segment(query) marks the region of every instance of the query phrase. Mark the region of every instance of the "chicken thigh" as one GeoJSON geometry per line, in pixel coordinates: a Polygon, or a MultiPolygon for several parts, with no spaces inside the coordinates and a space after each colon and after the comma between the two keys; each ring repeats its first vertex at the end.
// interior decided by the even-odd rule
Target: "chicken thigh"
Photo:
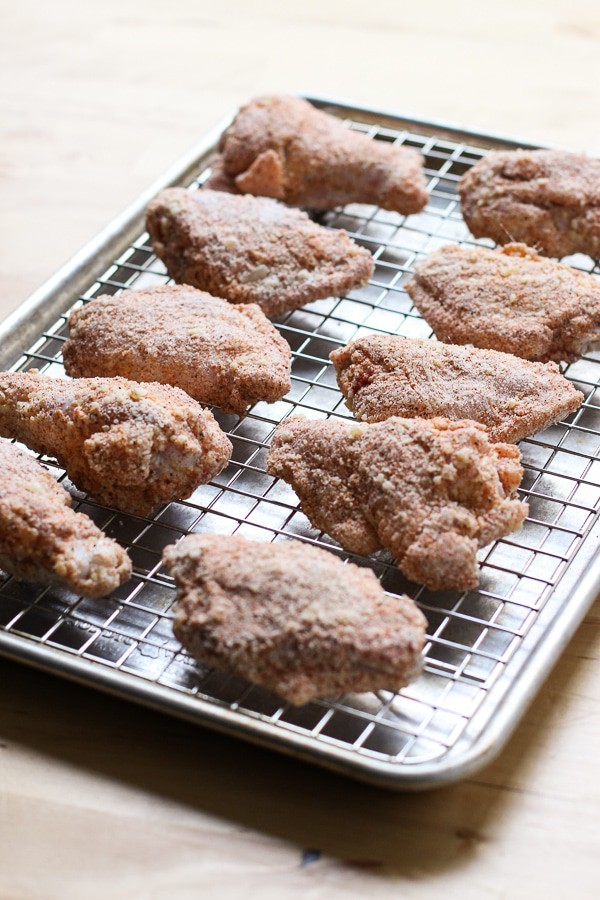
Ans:
{"type": "Polygon", "coordinates": [[[489,153],[463,176],[459,186],[462,212],[465,221],[474,236],[491,238],[501,244],[521,240],[545,255],[559,257],[581,252],[596,258],[600,255],[600,161],[579,153],[553,150],[520,150],[489,153]]]}
{"type": "Polygon", "coordinates": [[[491,441],[514,442],[542,430],[577,409],[585,397],[562,375],[556,363],[529,362],[507,353],[389,335],[367,335],[330,354],[336,370],[338,383],[356,419],[371,422],[381,421],[393,416],[430,418],[441,415],[451,419],[470,419],[485,424],[491,441]]]}
{"type": "Polygon", "coordinates": [[[191,285],[234,303],[257,303],[267,316],[274,317],[318,299],[341,295],[368,282],[374,266],[370,252],[352,241],[343,230],[328,229],[315,223],[301,210],[290,208],[270,198],[234,195],[210,190],[189,191],[181,188],[171,188],[161,192],[148,207],[146,223],[154,251],[164,262],[171,276],[176,282],[191,285]]]}
{"type": "Polygon", "coordinates": [[[261,543],[230,536],[192,535],[165,550],[163,559],[175,580],[179,592],[174,619],[174,633],[190,653],[205,664],[230,671],[272,690],[289,702],[300,706],[312,699],[345,691],[397,690],[419,671],[426,624],[424,616],[407,596],[387,596],[372,571],[341,560],[329,552],[297,541],[261,543]]]}
{"type": "Polygon", "coordinates": [[[249,406],[260,400],[272,402],[281,398],[290,388],[290,347],[256,304],[234,305],[188,286],[167,285],[98,298],[73,312],[69,319],[70,336],[63,348],[64,367],[71,377],[117,376],[174,385],[202,403],[217,405],[225,411],[243,415],[249,406]]]}
{"type": "Polygon", "coordinates": [[[276,429],[267,461],[267,471],[288,481],[301,501],[303,511],[315,527],[328,533],[351,553],[370,554],[385,547],[391,551],[404,575],[433,589],[469,589],[478,585],[477,549],[519,527],[527,514],[527,505],[518,501],[515,494],[523,474],[518,447],[510,444],[490,444],[484,425],[469,421],[454,422],[444,418],[414,419],[393,417],[375,425],[289,418],[276,429]]]}
{"type": "Polygon", "coordinates": [[[413,276],[406,284],[406,289],[415,305],[442,341],[457,344],[472,344],[477,347],[502,351],[535,361],[572,361],[585,353],[589,345],[600,338],[600,281],[588,274],[541,256],[523,244],[510,244],[500,249],[447,245],[433,252],[415,266],[413,276]]]}

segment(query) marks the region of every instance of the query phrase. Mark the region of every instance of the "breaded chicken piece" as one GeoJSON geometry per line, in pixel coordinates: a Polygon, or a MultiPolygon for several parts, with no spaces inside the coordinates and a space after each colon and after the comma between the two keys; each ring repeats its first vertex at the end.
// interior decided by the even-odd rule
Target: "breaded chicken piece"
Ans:
{"type": "Polygon", "coordinates": [[[121,378],[97,378],[70,380],[53,379],[33,370],[26,373],[0,373],[0,436],[17,438],[37,452],[55,457],[77,487],[88,492],[99,502],[135,514],[147,514],[157,505],[188,497],[197,486],[210,480],[228,463],[232,450],[231,443],[219,428],[212,414],[179,389],[154,383],[139,383],[121,378]]]}
{"type": "Polygon", "coordinates": [[[513,442],[540,431],[577,409],[585,397],[562,375],[556,363],[527,362],[510,354],[396,336],[369,335],[331,353],[330,357],[335,367],[339,386],[350,409],[359,421],[378,422],[394,416],[431,418],[442,415],[453,420],[469,419],[485,424],[491,441],[513,442]]]}
{"type": "Polygon", "coordinates": [[[517,529],[527,515],[528,507],[514,497],[522,476],[519,451],[513,444],[490,444],[484,425],[469,421],[453,422],[445,418],[409,419],[394,417],[372,425],[333,421],[287,420],[276,429],[267,461],[267,471],[288,481],[301,501],[303,511],[315,527],[327,532],[348,551],[365,555],[387,547],[405,576],[432,589],[468,589],[478,586],[477,549],[517,529]]]}
{"type": "Polygon", "coordinates": [[[600,338],[600,281],[585,273],[542,257],[523,244],[512,244],[497,250],[449,245],[432,253],[414,267],[414,276],[406,283],[406,289],[415,305],[442,341],[504,351],[527,359],[541,361],[572,361],[585,353],[589,344],[600,338]]]}
{"type": "Polygon", "coordinates": [[[427,622],[409,597],[386,595],[372,571],[341,560],[329,552],[295,541],[266,544],[228,536],[192,535],[165,549],[163,558],[175,581],[179,592],[173,626],[175,635],[189,652],[206,665],[228,670],[275,692],[289,702],[299,706],[315,698],[349,691],[398,690],[418,672],[427,622]]]}
{"type": "Polygon", "coordinates": [[[219,146],[220,155],[213,161],[213,175],[207,184],[210,188],[272,197],[296,206],[325,209],[353,202],[373,204],[405,214],[418,212],[426,205],[428,197],[422,169],[424,157],[413,149],[368,138],[359,132],[350,130],[336,117],[318,110],[305,100],[292,97],[276,96],[256,99],[241,108],[231,125],[222,135],[219,146]]]}
{"type": "Polygon", "coordinates": [[[131,563],[127,553],[113,540],[104,535],[88,517],[71,509],[71,496],[37,460],[12,444],[0,440],[0,567],[15,577],[45,583],[59,583],[78,594],[88,597],[100,597],[110,593],[131,576],[131,563]]]}
{"type": "Polygon", "coordinates": [[[225,301],[190,287],[169,285],[125,292],[117,296],[102,296],[72,313],[69,319],[70,336],[63,348],[64,365],[68,374],[74,377],[91,376],[121,376],[135,380],[154,381],[179,387],[199,402],[217,405],[227,412],[243,415],[249,406],[260,400],[275,402],[290,389],[290,346],[255,304],[235,307],[225,301]]]}
{"type": "Polygon", "coordinates": [[[488,237],[501,244],[520,241],[534,247],[544,255],[560,257],[579,252],[595,257],[600,256],[600,161],[582,154],[550,150],[518,150],[489,153],[462,177],[459,187],[463,217],[474,237],[488,237]]]}
{"type": "Polygon", "coordinates": [[[164,262],[175,281],[191,285],[234,303],[257,303],[266,315],[273,317],[320,298],[340,295],[367,283],[374,266],[372,255],[351,240],[343,230],[328,229],[312,222],[305,213],[268,198],[234,195],[216,191],[203,190],[191,192],[181,188],[170,188],[160,193],[148,207],[146,223],[154,251],[164,262]]]}

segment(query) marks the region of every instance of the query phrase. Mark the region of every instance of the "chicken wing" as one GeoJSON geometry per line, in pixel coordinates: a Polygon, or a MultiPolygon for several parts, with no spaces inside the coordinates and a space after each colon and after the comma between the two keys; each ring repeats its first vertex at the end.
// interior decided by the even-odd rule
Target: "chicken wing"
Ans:
{"type": "Polygon", "coordinates": [[[104,535],[88,517],[71,509],[71,496],[37,460],[12,444],[0,440],[0,567],[17,578],[63,585],[78,594],[89,597],[105,596],[126,581],[131,575],[131,562],[126,552],[113,540],[104,535]]]}
{"type": "Polygon", "coordinates": [[[324,209],[353,202],[373,204],[405,214],[418,212],[428,203],[423,168],[423,157],[413,149],[379,140],[372,140],[359,132],[350,130],[337,118],[319,110],[301,98],[281,96],[256,99],[241,108],[232,124],[223,134],[219,146],[220,154],[213,162],[213,176],[207,184],[211,188],[272,197],[293,205],[324,209]]]}
{"type": "Polygon", "coordinates": [[[272,402],[281,398],[290,388],[290,347],[256,304],[235,307],[225,301],[190,287],[169,285],[98,298],[72,313],[69,319],[70,336],[63,348],[64,365],[68,374],[74,377],[91,376],[121,376],[137,380],[154,381],[179,387],[200,402],[220,406],[223,410],[243,415],[249,406],[259,400],[272,402]]]}
{"type": "Polygon", "coordinates": [[[290,703],[300,705],[318,697],[346,691],[397,690],[418,672],[427,620],[407,596],[387,596],[372,571],[350,563],[346,564],[329,552],[295,541],[265,544],[234,537],[192,535],[165,550],[163,559],[177,583],[178,601],[175,609],[174,633],[188,651],[205,664],[227,670],[273,690],[290,703]]]}
{"type": "Polygon", "coordinates": [[[333,421],[287,420],[276,429],[267,461],[267,471],[288,481],[298,495],[305,513],[313,525],[329,534],[351,553],[370,554],[382,548],[390,549],[404,575],[433,589],[468,589],[478,585],[477,549],[521,526],[529,508],[514,497],[522,475],[519,450],[512,444],[490,444],[484,425],[468,421],[453,422],[445,418],[413,419],[393,418],[371,425],[333,421]]]}
{"type": "Polygon", "coordinates": [[[457,245],[448,245],[432,253],[415,266],[413,276],[405,286],[413,302],[431,326],[439,339],[448,343],[465,344],[508,352],[527,359],[541,361],[571,361],[584,354],[589,344],[600,338],[600,281],[587,274],[540,256],[533,250],[521,244],[511,244],[496,251],[479,247],[463,248],[457,245]]]}
{"type": "Polygon", "coordinates": [[[343,230],[328,229],[312,222],[303,211],[289,208],[273,199],[249,196],[239,196],[211,190],[190,191],[180,188],[170,188],[160,193],[147,208],[147,227],[154,251],[164,262],[175,281],[191,285],[234,303],[257,303],[267,316],[276,316],[320,298],[339,295],[367,283],[374,266],[372,255],[351,240],[343,230]]]}
{"type": "Polygon", "coordinates": [[[135,514],[146,514],[158,505],[189,496],[196,487],[214,477],[228,462],[233,447],[211,414],[179,389],[152,383],[138,383],[121,378],[62,380],[50,378],[33,370],[26,373],[0,373],[0,436],[16,438],[38,452],[55,457],[77,487],[89,492],[100,502],[135,514]]]}
{"type": "Polygon", "coordinates": [[[600,161],[581,154],[549,150],[517,150],[490,153],[468,171],[461,180],[459,188],[463,216],[474,237],[488,237],[501,244],[521,240],[545,255],[560,257],[579,252],[595,257],[600,256],[600,161]]]}
{"type": "Polygon", "coordinates": [[[331,353],[339,384],[348,406],[357,419],[370,422],[383,421],[391,416],[424,417],[444,416],[453,420],[471,419],[486,425],[490,440],[513,442],[539,431],[577,409],[585,397],[562,375],[556,363],[538,363],[525,361],[510,354],[396,336],[369,335],[331,353]]]}

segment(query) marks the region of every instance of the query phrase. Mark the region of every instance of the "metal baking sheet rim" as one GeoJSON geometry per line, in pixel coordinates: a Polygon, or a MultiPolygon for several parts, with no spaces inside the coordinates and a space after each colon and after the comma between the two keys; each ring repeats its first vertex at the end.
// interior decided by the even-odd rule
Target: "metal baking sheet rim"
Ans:
{"type": "MultiPolygon", "coordinates": [[[[434,788],[466,778],[488,764],[500,753],[542,684],[600,591],[600,557],[577,566],[583,547],[600,546],[600,519],[582,544],[556,589],[571,601],[547,623],[542,609],[536,625],[523,641],[509,666],[520,666],[518,694],[502,691],[500,681],[489,690],[499,695],[495,705],[488,701],[489,720],[481,730],[486,706],[474,714],[458,742],[441,762],[399,764],[356,755],[333,744],[315,748],[313,739],[251,717],[192,696],[178,696],[175,702],[170,689],[67,652],[33,642],[25,644],[19,636],[0,631],[0,653],[8,658],[143,705],[286,754],[381,787],[408,790],[434,788]],[[541,629],[545,632],[544,641],[532,649],[527,648],[541,629]],[[468,751],[460,749],[470,743],[468,751]]],[[[220,134],[232,120],[231,114],[170,168],[0,324],[0,367],[12,365],[46,326],[71,305],[74,292],[107,268],[122,249],[139,236],[146,206],[161,189],[184,182],[213,153],[220,134]]],[[[368,118],[385,119],[405,129],[415,126],[452,139],[473,139],[496,145],[531,148],[537,146],[499,135],[473,132],[446,122],[425,120],[357,106],[330,98],[304,95],[316,105],[368,118]]]]}

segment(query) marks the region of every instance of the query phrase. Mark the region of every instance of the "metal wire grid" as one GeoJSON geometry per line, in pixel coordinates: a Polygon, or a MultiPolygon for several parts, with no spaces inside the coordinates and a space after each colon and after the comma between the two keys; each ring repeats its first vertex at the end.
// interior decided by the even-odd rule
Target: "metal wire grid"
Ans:
{"type": "MultiPolygon", "coordinates": [[[[134,578],[104,600],[79,599],[57,587],[35,589],[6,576],[0,587],[0,629],[87,660],[90,667],[111,667],[165,687],[173,698],[193,694],[199,702],[237,712],[242,726],[247,718],[312,738],[324,751],[331,743],[355,754],[408,766],[443,758],[455,745],[528,634],[597,517],[600,500],[600,357],[593,353],[564,371],[587,396],[582,408],[564,422],[521,444],[526,471],[521,492],[530,502],[530,516],[521,531],[480,551],[481,581],[479,591],[434,593],[405,581],[386,552],[367,559],[340,555],[373,568],[387,591],[412,595],[430,621],[424,673],[401,693],[348,694],[296,708],[285,705],[272,693],[227,674],[201,666],[182,651],[171,633],[170,612],[174,599],[173,583],[161,567],[161,549],[188,532],[235,533],[255,540],[278,541],[292,537],[340,551],[334,542],[311,527],[290,488],[263,470],[269,441],[278,422],[290,415],[349,418],[328,359],[329,351],[361,335],[376,332],[431,338],[431,329],[414,308],[403,287],[416,260],[447,242],[493,244],[471,239],[458,211],[456,181],[485,151],[478,146],[348,120],[347,125],[374,138],[416,147],[424,153],[431,200],[425,210],[408,218],[373,207],[351,205],[318,217],[328,227],[344,228],[374,255],[376,266],[369,286],[342,297],[321,300],[281,317],[276,324],[292,348],[292,389],[276,404],[257,403],[244,419],[212,410],[234,446],[231,464],[214,481],[199,488],[189,500],[169,504],[150,517],[130,516],[101,506],[74,488],[53,459],[42,459],[74,495],[74,505],[127,548],[134,566],[134,578]]],[[[143,233],[73,305],[73,309],[97,296],[170,281],[161,262],[154,256],[143,233]]],[[[67,333],[66,316],[61,316],[13,367],[21,372],[34,367],[61,377],[61,349],[67,333]]],[[[572,257],[569,264],[598,273],[587,257],[572,257]]],[[[190,187],[198,188],[209,174],[205,169],[190,187]]]]}

